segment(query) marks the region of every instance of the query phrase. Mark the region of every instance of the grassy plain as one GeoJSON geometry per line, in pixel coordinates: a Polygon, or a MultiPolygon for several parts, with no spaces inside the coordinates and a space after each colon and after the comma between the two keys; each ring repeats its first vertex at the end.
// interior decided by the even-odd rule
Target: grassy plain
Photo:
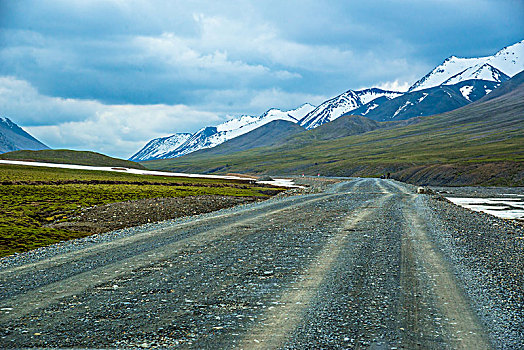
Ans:
{"type": "Polygon", "coordinates": [[[103,204],[150,198],[180,197],[210,195],[243,196],[268,197],[267,193],[276,189],[225,180],[147,176],[96,171],[89,171],[9,165],[0,164],[0,257],[41,247],[61,241],[90,235],[90,232],[74,232],[46,227],[47,224],[70,220],[81,212],[85,208],[103,204]]]}
{"type": "Polygon", "coordinates": [[[98,166],[121,167],[144,169],[144,167],[138,163],[126,160],[111,157],[98,153],[90,151],[58,150],[41,150],[37,151],[25,150],[19,150],[21,151],[16,151],[0,154],[0,159],[9,160],[23,160],[36,161],[50,163],[84,165],[98,166]]]}

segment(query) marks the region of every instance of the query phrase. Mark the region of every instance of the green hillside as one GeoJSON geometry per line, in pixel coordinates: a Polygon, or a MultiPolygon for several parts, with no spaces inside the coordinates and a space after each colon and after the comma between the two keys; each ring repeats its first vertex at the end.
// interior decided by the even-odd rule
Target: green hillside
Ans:
{"type": "Polygon", "coordinates": [[[0,159],[9,160],[19,160],[43,162],[48,163],[71,164],[77,165],[100,166],[121,167],[141,169],[145,169],[145,167],[138,163],[126,160],[110,157],[99,153],[88,151],[58,150],[49,150],[31,151],[23,150],[21,151],[16,151],[0,154],[0,159]]]}
{"type": "Polygon", "coordinates": [[[386,172],[394,173],[404,180],[421,183],[474,184],[497,184],[524,185],[524,84],[520,84],[509,92],[495,98],[479,101],[453,111],[430,117],[419,118],[417,123],[373,130],[365,133],[331,140],[325,140],[308,137],[309,133],[320,133],[324,126],[295,136],[304,139],[311,139],[311,142],[288,142],[283,146],[259,148],[224,156],[189,155],[181,158],[144,162],[148,168],[178,171],[187,171],[208,173],[219,172],[235,172],[281,174],[318,174],[333,176],[376,176],[386,172]],[[421,177],[421,172],[429,167],[434,170],[421,177]]]}

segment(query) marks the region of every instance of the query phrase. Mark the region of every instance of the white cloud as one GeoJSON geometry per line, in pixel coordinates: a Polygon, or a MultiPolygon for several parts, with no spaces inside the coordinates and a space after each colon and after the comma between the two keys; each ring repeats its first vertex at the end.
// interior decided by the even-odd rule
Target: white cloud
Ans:
{"type": "Polygon", "coordinates": [[[250,108],[258,110],[267,110],[274,107],[286,110],[293,109],[305,103],[309,103],[315,105],[319,105],[327,99],[326,96],[300,93],[290,93],[277,88],[270,89],[254,92],[250,99],[249,104],[250,108]]]}
{"type": "Polygon", "coordinates": [[[247,63],[240,59],[232,59],[229,55],[227,46],[215,47],[216,43],[207,47],[201,44],[197,44],[200,40],[189,39],[180,37],[172,33],[164,33],[159,36],[137,36],[131,41],[140,51],[141,59],[148,62],[159,61],[169,67],[166,73],[172,72],[179,77],[193,81],[213,81],[217,83],[226,85],[232,80],[250,81],[248,80],[274,78],[282,80],[301,78],[299,73],[278,69],[272,69],[264,65],[247,63]]]}
{"type": "Polygon", "coordinates": [[[307,45],[282,38],[277,27],[267,21],[261,21],[243,20],[239,18],[231,19],[223,17],[200,14],[194,16],[195,20],[200,27],[200,37],[190,40],[192,45],[203,50],[224,49],[239,57],[245,57],[250,60],[262,60],[291,69],[296,68],[325,71],[340,69],[355,57],[350,50],[343,50],[325,45],[307,45]]]}
{"type": "Polygon", "coordinates": [[[386,90],[397,91],[402,92],[406,92],[412,84],[408,83],[410,82],[405,81],[393,80],[395,81],[391,81],[383,82],[378,84],[377,87],[386,90]]]}
{"type": "Polygon", "coordinates": [[[152,138],[170,135],[176,132],[193,132],[205,124],[216,124],[222,120],[214,113],[199,110],[183,105],[166,105],[162,104],[148,105],[109,105],[98,102],[75,99],[66,99],[41,95],[38,91],[27,82],[10,77],[0,77],[0,105],[3,115],[8,117],[46,144],[53,148],[65,148],[91,150],[114,156],[127,158],[152,138]]]}
{"type": "Polygon", "coordinates": [[[78,100],[56,97],[52,97],[41,95],[29,82],[12,77],[4,76],[0,78],[0,112],[9,117],[11,116],[24,125],[44,125],[67,121],[83,119],[86,115],[94,113],[97,109],[100,103],[90,100],[78,100]]]}
{"type": "Polygon", "coordinates": [[[328,97],[321,95],[297,92],[289,92],[279,88],[259,89],[240,89],[209,90],[211,91],[199,91],[198,94],[203,96],[200,105],[204,109],[216,111],[225,116],[254,115],[260,115],[269,109],[274,108],[285,110],[294,109],[305,103],[319,104],[325,101],[328,97]]]}

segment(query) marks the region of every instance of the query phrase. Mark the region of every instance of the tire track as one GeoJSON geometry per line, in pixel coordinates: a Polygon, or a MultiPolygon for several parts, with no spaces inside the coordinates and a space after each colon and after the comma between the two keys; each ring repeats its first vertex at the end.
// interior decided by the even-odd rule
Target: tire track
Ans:
{"type": "Polygon", "coordinates": [[[427,306],[420,306],[421,298],[417,298],[422,294],[420,285],[431,288],[434,298],[435,305],[442,315],[442,324],[448,339],[444,342],[456,349],[491,349],[483,328],[464,293],[441,254],[428,237],[427,229],[423,220],[416,210],[415,195],[404,210],[406,229],[402,239],[403,253],[403,276],[410,276],[403,281],[403,286],[405,290],[411,289],[411,297],[405,298],[403,302],[405,309],[405,323],[408,330],[404,335],[404,342],[408,348],[417,347],[421,344],[433,348],[444,347],[445,344],[435,344],[432,337],[416,337],[427,331],[426,327],[437,328],[435,324],[428,324],[428,318],[423,314],[428,312],[427,306]]]}
{"type": "Polygon", "coordinates": [[[241,208],[241,212],[223,213],[209,217],[192,219],[172,227],[143,232],[75,251],[55,256],[51,258],[34,262],[0,271],[0,282],[3,287],[0,291],[0,300],[34,289],[83,273],[88,272],[108,264],[113,264],[118,261],[124,261],[140,254],[146,254],[161,248],[167,244],[175,243],[200,234],[208,230],[224,229],[234,224],[240,220],[256,220],[259,216],[268,211],[284,210],[307,204],[311,201],[317,201],[335,194],[315,194],[305,196],[284,198],[283,200],[271,203],[265,202],[260,203],[253,207],[241,208]],[[38,279],[33,278],[35,271],[46,271],[40,275],[38,279]]]}
{"type": "Polygon", "coordinates": [[[365,220],[375,212],[378,207],[392,195],[388,194],[378,200],[377,207],[371,207],[368,202],[362,207],[354,211],[347,219],[339,234],[330,239],[317,257],[302,274],[297,284],[283,295],[278,303],[280,307],[272,309],[263,316],[264,320],[251,329],[243,339],[239,347],[243,349],[275,349],[281,347],[286,341],[291,332],[297,327],[315,295],[322,284],[326,275],[332,268],[348,236],[354,232],[361,221],[365,220]]]}
{"type": "MultiPolygon", "coordinates": [[[[149,240],[154,238],[172,234],[173,228],[170,227],[151,231],[146,231],[129,236],[120,238],[107,242],[103,242],[89,247],[58,255],[42,260],[0,270],[0,278],[5,275],[10,275],[16,272],[19,274],[29,270],[49,268],[73,263],[83,258],[99,255],[102,251],[116,248],[122,250],[126,246],[149,240]]],[[[298,205],[312,197],[326,197],[330,195],[322,193],[298,197],[289,197],[276,202],[269,203],[263,202],[255,206],[231,213],[224,213],[216,214],[210,217],[192,219],[176,225],[178,229],[195,227],[207,224],[214,224],[225,225],[229,224],[228,219],[237,220],[240,215],[248,215],[253,218],[265,210],[269,210],[273,207],[281,208],[286,208],[286,205],[293,205],[294,201],[298,205]]]]}
{"type": "Polygon", "coordinates": [[[317,196],[283,208],[275,209],[257,216],[237,221],[232,225],[223,225],[191,236],[149,251],[81,273],[69,277],[40,287],[35,290],[28,291],[0,301],[0,308],[14,309],[8,314],[0,315],[0,322],[5,322],[12,319],[21,317],[35,310],[47,307],[62,298],[78,294],[92,286],[102,284],[122,277],[134,269],[140,269],[151,265],[183,250],[194,250],[216,241],[222,240],[233,234],[234,230],[250,223],[267,220],[268,217],[290,211],[294,211],[298,207],[309,205],[335,195],[327,195],[323,196],[317,196]]]}
{"type": "Polygon", "coordinates": [[[68,347],[127,348],[146,347],[204,349],[227,348],[256,349],[291,348],[331,348],[490,349],[486,334],[445,257],[432,240],[434,221],[425,222],[423,197],[412,192],[412,187],[389,180],[357,179],[334,185],[326,193],[281,199],[203,218],[193,218],[169,229],[158,230],[79,250],[80,255],[75,258],[75,252],[4,271],[0,276],[11,283],[18,278],[41,278],[40,283],[17,292],[17,285],[3,284],[13,295],[0,302],[0,347],[68,347]],[[83,268],[60,279],[59,272],[70,264],[85,264],[83,268]],[[97,258],[99,253],[105,258],[89,269],[88,261],[97,258]],[[41,272],[56,271],[56,275],[41,277],[41,272]],[[150,244],[137,251],[141,244],[150,244]]]}

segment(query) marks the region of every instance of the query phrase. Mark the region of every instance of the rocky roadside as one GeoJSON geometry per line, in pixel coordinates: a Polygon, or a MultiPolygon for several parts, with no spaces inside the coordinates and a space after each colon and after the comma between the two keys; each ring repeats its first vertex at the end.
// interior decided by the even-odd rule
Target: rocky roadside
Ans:
{"type": "Polygon", "coordinates": [[[506,195],[515,194],[520,196],[524,195],[524,187],[483,187],[479,186],[457,187],[446,187],[440,186],[436,187],[432,186],[431,187],[434,191],[446,197],[472,197],[481,198],[494,197],[502,195],[506,195]]]}
{"type": "Polygon", "coordinates": [[[108,204],[84,209],[80,215],[76,217],[71,221],[52,224],[51,227],[75,231],[88,232],[95,234],[116,230],[193,215],[207,213],[243,204],[264,200],[264,198],[256,197],[207,196],[189,196],[191,197],[171,198],[154,198],[108,204]]]}
{"type": "MultiPolygon", "coordinates": [[[[425,205],[421,206],[431,228],[431,233],[440,250],[444,252],[457,277],[465,287],[465,292],[476,308],[477,314],[487,328],[491,330],[490,339],[497,349],[515,349],[524,347],[524,221],[502,219],[485,213],[472,211],[453,204],[439,195],[424,197],[425,205]]],[[[518,193],[515,188],[460,187],[462,188],[434,188],[445,195],[480,197],[488,197],[502,193],[518,193]]]]}

